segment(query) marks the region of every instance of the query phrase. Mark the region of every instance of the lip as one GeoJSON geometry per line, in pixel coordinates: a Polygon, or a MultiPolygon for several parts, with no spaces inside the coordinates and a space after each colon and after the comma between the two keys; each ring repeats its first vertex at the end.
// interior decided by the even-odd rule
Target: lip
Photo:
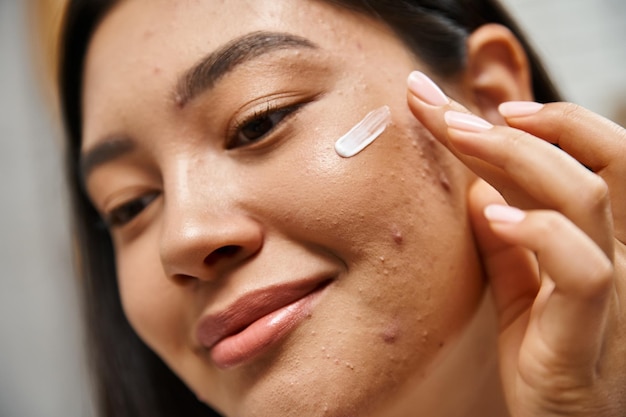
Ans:
{"type": "Polygon", "coordinates": [[[221,369],[230,368],[248,361],[265,351],[276,343],[310,314],[315,301],[332,280],[320,278],[292,282],[257,290],[242,296],[224,310],[204,317],[199,321],[196,333],[198,342],[210,352],[211,360],[221,369]]]}

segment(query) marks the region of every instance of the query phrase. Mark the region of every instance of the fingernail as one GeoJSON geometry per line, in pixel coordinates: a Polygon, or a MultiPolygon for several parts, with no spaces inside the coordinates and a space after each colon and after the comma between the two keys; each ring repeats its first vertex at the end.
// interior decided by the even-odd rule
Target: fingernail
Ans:
{"type": "Polygon", "coordinates": [[[513,223],[518,223],[522,221],[526,216],[525,212],[517,208],[509,206],[497,204],[493,204],[485,207],[484,212],[485,217],[490,221],[494,222],[513,223]]]}
{"type": "Polygon", "coordinates": [[[443,92],[430,78],[421,72],[417,71],[413,71],[409,76],[407,82],[409,90],[420,99],[426,103],[435,106],[442,106],[449,103],[447,96],[443,92]]]}
{"type": "Polygon", "coordinates": [[[472,132],[482,132],[490,129],[494,126],[487,121],[474,115],[455,111],[448,111],[444,114],[444,118],[447,125],[452,128],[472,132]]]}
{"type": "Polygon", "coordinates": [[[500,114],[505,117],[519,117],[528,116],[536,113],[542,109],[544,105],[540,103],[529,101],[512,101],[510,102],[505,102],[500,104],[498,108],[500,114]]]}

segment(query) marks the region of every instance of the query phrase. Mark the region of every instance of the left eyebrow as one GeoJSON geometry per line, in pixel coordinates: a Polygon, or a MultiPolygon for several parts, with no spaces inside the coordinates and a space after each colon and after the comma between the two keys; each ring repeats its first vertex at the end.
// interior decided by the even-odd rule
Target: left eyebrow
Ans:
{"type": "Polygon", "coordinates": [[[318,49],[317,45],[305,38],[287,33],[259,31],[247,34],[233,40],[202,58],[179,78],[176,86],[174,95],[176,104],[182,108],[200,94],[214,87],[221,78],[238,66],[265,54],[279,50],[304,48],[309,49],[318,49]]]}

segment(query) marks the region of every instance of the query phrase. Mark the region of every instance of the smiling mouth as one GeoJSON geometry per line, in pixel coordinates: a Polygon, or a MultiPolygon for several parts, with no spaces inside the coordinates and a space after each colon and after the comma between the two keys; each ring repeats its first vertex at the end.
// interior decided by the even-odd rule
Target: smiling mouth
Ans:
{"type": "Polygon", "coordinates": [[[332,280],[326,279],[322,281],[318,280],[305,280],[259,290],[245,295],[223,311],[206,317],[201,320],[197,329],[197,338],[201,345],[209,351],[212,360],[220,369],[227,369],[246,362],[258,356],[273,346],[310,315],[319,297],[332,280]]]}

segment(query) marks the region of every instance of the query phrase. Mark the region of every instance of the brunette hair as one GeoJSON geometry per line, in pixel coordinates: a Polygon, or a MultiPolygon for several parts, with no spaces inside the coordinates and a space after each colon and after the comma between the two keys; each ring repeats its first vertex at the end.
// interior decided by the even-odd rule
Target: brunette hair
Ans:
{"type": "MultiPolygon", "coordinates": [[[[74,213],[73,217],[79,257],[78,264],[85,310],[91,365],[95,377],[97,411],[101,417],[164,417],[168,416],[207,417],[219,415],[200,402],[153,352],[137,336],[127,321],[123,312],[118,292],[113,249],[109,234],[86,194],[79,173],[79,161],[81,142],[81,93],[84,61],[91,37],[99,23],[115,4],[117,0],[70,0],[66,11],[61,41],[61,53],[59,73],[59,87],[62,113],[67,135],[67,171],[74,213]]],[[[337,6],[347,8],[385,22],[434,73],[443,78],[452,77],[464,69],[467,36],[480,26],[487,23],[499,23],[509,28],[523,44],[529,57],[535,99],[540,102],[559,101],[559,95],[543,68],[541,63],[519,28],[496,0],[323,0],[337,6]]]]}

